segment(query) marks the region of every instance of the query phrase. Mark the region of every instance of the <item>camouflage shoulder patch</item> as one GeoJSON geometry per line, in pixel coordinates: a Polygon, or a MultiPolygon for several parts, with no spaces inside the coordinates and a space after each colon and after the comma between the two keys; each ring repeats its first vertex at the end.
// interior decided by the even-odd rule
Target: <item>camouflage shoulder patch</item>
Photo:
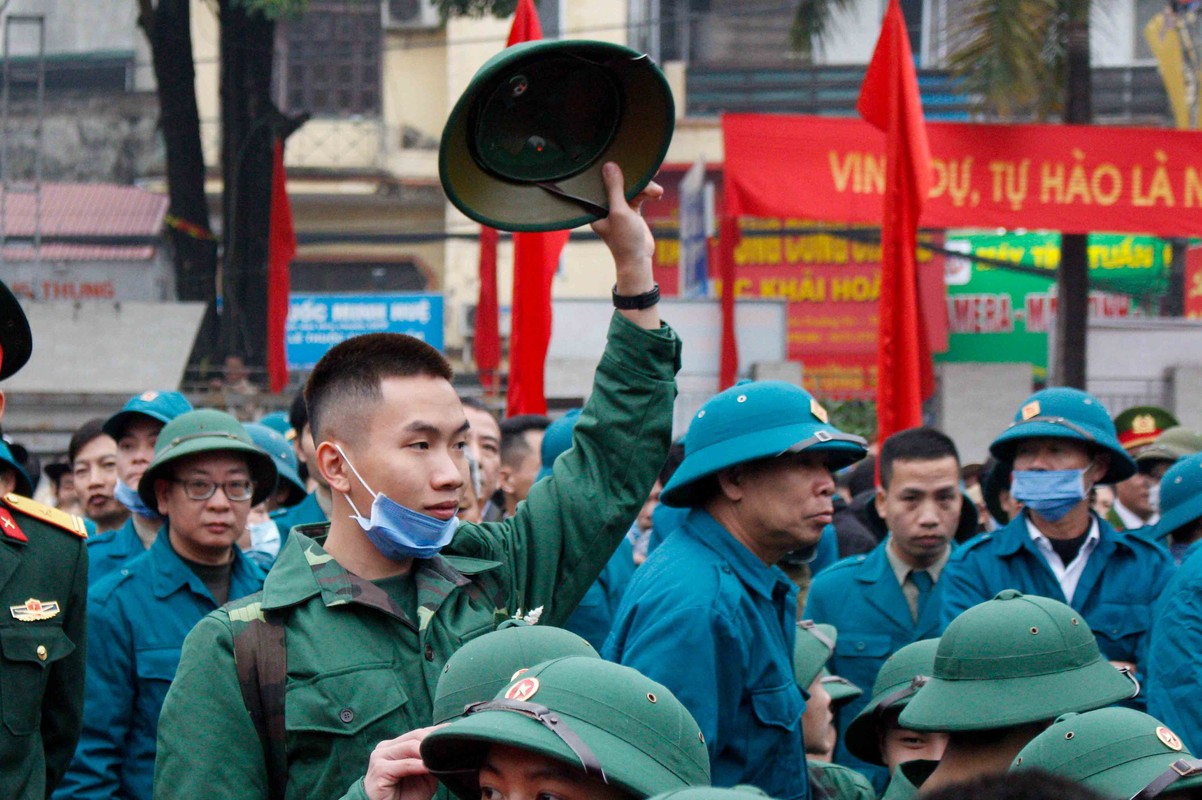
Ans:
{"type": "Polygon", "coordinates": [[[43,504],[29,498],[18,495],[10,492],[3,497],[3,501],[7,506],[28,516],[66,531],[86,540],[88,536],[83,519],[58,509],[43,504]]]}

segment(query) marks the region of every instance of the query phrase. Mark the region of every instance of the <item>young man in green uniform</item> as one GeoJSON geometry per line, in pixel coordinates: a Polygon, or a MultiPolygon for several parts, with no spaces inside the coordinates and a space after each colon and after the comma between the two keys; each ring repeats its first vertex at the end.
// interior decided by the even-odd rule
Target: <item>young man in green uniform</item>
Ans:
{"type": "MultiPolygon", "coordinates": [[[[673,331],[661,323],[654,301],[651,259],[654,243],[639,210],[643,199],[660,194],[657,186],[626,203],[620,170],[611,165],[605,172],[612,212],[594,226],[614,256],[618,297],[648,296],[642,307],[615,313],[590,399],[575,431],[575,447],[556,462],[552,479],[538,483],[513,519],[498,523],[457,525],[457,499],[466,476],[466,419],[441,354],[413,338],[386,334],[354,338],[332,349],[317,366],[306,389],[316,442],[315,464],[332,488],[333,509],[330,524],[295,529],[282,549],[261,593],[204,618],[184,644],[181,664],[160,718],[155,794],[162,798],[273,798],[285,781],[293,797],[338,797],[362,777],[375,744],[431,723],[433,691],[444,664],[456,649],[514,615],[538,617],[542,624],[561,625],[596,578],[640,509],[669,447],[680,343],[673,331]],[[276,677],[258,676],[269,691],[257,731],[247,711],[234,654],[242,631],[265,629],[283,634],[285,653],[276,677]]],[[[255,663],[262,674],[280,661],[266,656],[255,663]]]]}
{"type": "MultiPolygon", "coordinates": [[[[59,782],[71,760],[81,730],[86,645],[85,620],[88,565],[83,520],[13,493],[0,498],[0,723],[0,794],[12,800],[44,800],[59,782]]],[[[17,372],[28,360],[32,350],[32,336],[24,312],[9,289],[0,282],[0,382],[17,372]]],[[[4,394],[0,390],[0,417],[4,406],[4,394]]]]}

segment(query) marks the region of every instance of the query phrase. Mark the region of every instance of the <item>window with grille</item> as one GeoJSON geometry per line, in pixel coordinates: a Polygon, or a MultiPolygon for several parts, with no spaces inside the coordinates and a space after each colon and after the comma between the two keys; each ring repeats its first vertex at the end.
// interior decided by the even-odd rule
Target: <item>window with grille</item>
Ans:
{"type": "Polygon", "coordinates": [[[382,22],[379,4],[360,0],[346,0],[339,2],[312,0],[301,17],[280,23],[277,39],[279,58],[277,96],[282,108],[289,113],[307,111],[317,116],[379,115],[381,107],[382,22]]]}

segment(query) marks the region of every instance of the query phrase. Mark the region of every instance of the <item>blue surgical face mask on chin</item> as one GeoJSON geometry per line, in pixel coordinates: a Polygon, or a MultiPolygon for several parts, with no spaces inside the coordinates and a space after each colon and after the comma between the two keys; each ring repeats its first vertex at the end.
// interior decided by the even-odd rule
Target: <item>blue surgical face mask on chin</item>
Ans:
{"type": "Polygon", "coordinates": [[[335,445],[357,479],[374,498],[370,512],[370,518],[364,518],[348,494],[344,495],[355,513],[351,516],[360,526],[369,540],[385,557],[395,561],[402,561],[411,558],[429,559],[434,556],[452,540],[460,521],[457,516],[443,520],[416,512],[397,503],[382,493],[377,493],[368,486],[341,448],[335,445]]]}
{"type": "Polygon", "coordinates": [[[1086,468],[1076,470],[1014,470],[1011,489],[1012,496],[1041,517],[1052,522],[1058,521],[1089,495],[1085,483],[1086,468]]]}
{"type": "Polygon", "coordinates": [[[154,520],[163,520],[162,516],[155,510],[146,505],[137,491],[118,478],[114,488],[114,498],[134,514],[154,520]]]}

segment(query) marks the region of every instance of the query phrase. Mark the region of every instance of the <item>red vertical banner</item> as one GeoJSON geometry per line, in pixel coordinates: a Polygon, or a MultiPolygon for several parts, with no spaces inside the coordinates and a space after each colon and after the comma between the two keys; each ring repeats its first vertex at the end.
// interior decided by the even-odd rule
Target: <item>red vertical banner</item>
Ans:
{"type": "Polygon", "coordinates": [[[497,251],[499,235],[496,229],[483,225],[480,232],[479,277],[479,288],[475,319],[473,353],[480,382],[488,394],[495,394],[497,387],[497,370],[499,366],[501,352],[499,326],[499,314],[497,290],[497,251]]]}
{"type": "Polygon", "coordinates": [[[928,334],[920,311],[916,251],[918,221],[932,184],[931,156],[924,123],[912,52],[898,0],[890,0],[883,22],[881,34],[863,82],[857,109],[867,122],[886,133],[886,165],[882,235],[882,270],[879,319],[878,358],[878,436],[881,440],[898,431],[922,424],[922,403],[934,390],[933,369],[928,334]]]}
{"type": "Polygon", "coordinates": [[[719,392],[735,384],[739,363],[736,328],[734,320],[736,287],[735,272],[735,245],[739,237],[739,219],[732,216],[725,216],[721,220],[719,234],[719,268],[721,284],[721,341],[719,379],[719,392]]]}
{"type": "Polygon", "coordinates": [[[268,256],[267,328],[267,367],[270,391],[277,394],[284,389],[288,381],[285,334],[289,305],[290,281],[290,263],[295,255],[297,247],[290,206],[287,194],[282,142],[277,137],[273,146],[273,172],[270,205],[268,256]]]}
{"type": "MultiPolygon", "coordinates": [[[[511,321],[509,385],[507,396],[507,415],[546,412],[545,387],[545,361],[551,333],[551,285],[562,250],[569,237],[569,231],[556,231],[545,233],[514,233],[514,276],[511,321]]],[[[542,31],[533,0],[519,0],[507,45],[542,39],[542,31]]]]}

